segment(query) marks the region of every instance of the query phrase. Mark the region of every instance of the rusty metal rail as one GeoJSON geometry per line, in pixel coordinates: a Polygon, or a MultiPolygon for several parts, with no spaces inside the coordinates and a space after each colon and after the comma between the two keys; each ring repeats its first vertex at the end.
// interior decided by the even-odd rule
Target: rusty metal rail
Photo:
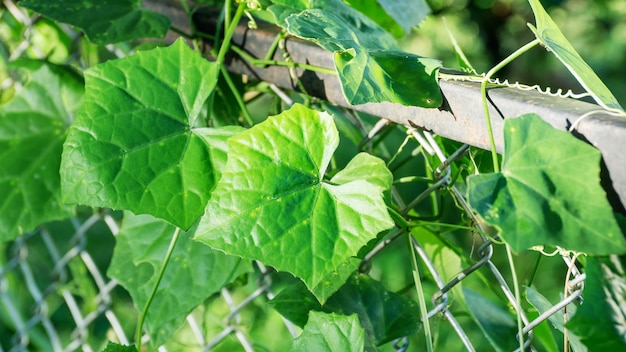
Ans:
{"type": "MultiPolygon", "coordinates": [[[[408,125],[408,121],[444,137],[484,149],[489,149],[489,141],[481,98],[479,83],[462,81],[441,81],[440,85],[444,98],[444,105],[438,109],[410,107],[389,103],[370,103],[356,106],[348,104],[343,95],[338,77],[334,75],[296,69],[299,83],[292,79],[288,68],[278,66],[256,67],[239,57],[231,54],[227,63],[230,71],[274,84],[282,88],[299,90],[298,83],[309,94],[339,106],[347,107],[398,123],[408,125]]],[[[626,195],[626,165],[622,153],[626,148],[626,119],[599,112],[580,120],[580,116],[602,109],[597,105],[569,98],[554,97],[537,92],[505,87],[489,89],[488,94],[493,127],[498,151],[503,152],[503,118],[515,117],[528,113],[536,113],[557,129],[568,130],[575,124],[575,134],[598,148],[603,155],[603,170],[602,181],[611,202],[617,211],[625,213],[626,195]]],[[[235,32],[232,43],[257,59],[265,56],[280,30],[276,27],[259,22],[258,29],[249,29],[246,23],[242,22],[235,32]]],[[[314,44],[294,38],[287,38],[284,49],[293,61],[328,68],[334,68],[332,54],[314,44]]],[[[179,4],[170,0],[148,0],[144,5],[152,10],[168,15],[178,28],[189,29],[189,20],[179,4]]],[[[214,33],[217,20],[214,12],[200,11],[194,15],[195,26],[208,33],[214,33]]],[[[284,60],[281,51],[276,51],[274,60],[284,60]]],[[[176,34],[170,33],[170,41],[176,34]]]]}

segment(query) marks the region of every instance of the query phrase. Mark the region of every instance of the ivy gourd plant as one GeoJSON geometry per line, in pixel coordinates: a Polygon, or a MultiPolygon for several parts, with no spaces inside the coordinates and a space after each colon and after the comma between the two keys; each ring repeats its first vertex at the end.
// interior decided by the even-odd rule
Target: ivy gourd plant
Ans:
{"type": "MultiPolygon", "coordinates": [[[[492,302],[494,284],[481,276],[475,283],[459,284],[466,274],[456,276],[455,308],[469,315],[494,350],[525,349],[525,341],[539,349],[555,350],[558,338],[577,351],[626,348],[623,330],[626,243],[622,215],[614,212],[600,183],[600,152],[567,132],[558,131],[533,113],[504,119],[504,156],[497,156],[485,91],[493,86],[492,75],[539,43],[550,50],[579,81],[604,112],[625,117],[621,105],[570,44],[538,0],[528,0],[537,22],[529,27],[536,38],[482,76],[473,71],[453,79],[481,83],[487,124],[492,142],[491,165],[485,166],[484,151],[475,150],[450,162],[456,175],[435,183],[441,164],[416,144],[408,155],[409,136],[401,144],[382,138],[374,148],[361,148],[362,126],[372,118],[355,115],[293,91],[292,98],[304,103],[278,104],[275,113],[252,114],[250,94],[267,94],[263,83],[253,83],[228,72],[224,61],[227,52],[239,52],[231,42],[236,27],[246,13],[253,21],[268,20],[283,30],[275,43],[290,35],[315,44],[332,53],[344,97],[350,104],[390,103],[436,109],[444,104],[438,80],[448,78],[440,60],[405,52],[393,36],[408,32],[430,13],[425,1],[264,0],[222,4],[223,37],[173,28],[168,17],[142,8],[140,0],[22,1],[18,5],[82,31],[91,44],[104,45],[149,38],[162,38],[169,29],[186,36],[170,44],[102,62],[80,71],[44,60],[15,60],[9,64],[24,80],[0,106],[0,184],[0,241],[10,241],[42,224],[74,215],[76,205],[123,210],[123,219],[108,273],[128,291],[138,312],[134,350],[142,350],[144,332],[150,336],[150,349],[167,343],[189,313],[225,287],[254,276],[258,265],[268,265],[278,272],[290,274],[281,292],[267,305],[303,330],[289,345],[303,351],[325,345],[329,350],[374,351],[404,337],[429,350],[446,347],[438,337],[426,297],[442,288],[417,260],[416,247],[431,255],[437,270],[450,280],[474,261],[457,238],[446,236],[453,231],[476,234],[504,247],[515,295],[511,312],[492,302]],[[531,342],[525,340],[523,312],[538,314],[549,309],[549,298],[516,275],[521,256],[536,252],[542,258],[548,249],[581,257],[587,277],[584,302],[568,322],[552,318],[531,342]],[[408,239],[394,257],[409,269],[408,286],[391,288],[382,281],[394,267],[381,265],[379,275],[367,275],[371,252],[400,238],[408,239]],[[401,164],[413,159],[422,154],[422,175],[405,175],[401,164]],[[406,186],[414,188],[433,187],[439,191],[411,198],[398,190],[406,186]],[[202,39],[217,44],[212,52],[202,52],[202,39]],[[449,201],[447,213],[440,208],[449,201]]],[[[180,3],[191,20],[197,9],[185,0],[180,3]]],[[[442,146],[459,147],[454,141],[437,140],[442,146]]],[[[388,132],[407,136],[397,125],[388,132]]],[[[300,64],[288,60],[279,64],[293,68],[300,64]]]]}

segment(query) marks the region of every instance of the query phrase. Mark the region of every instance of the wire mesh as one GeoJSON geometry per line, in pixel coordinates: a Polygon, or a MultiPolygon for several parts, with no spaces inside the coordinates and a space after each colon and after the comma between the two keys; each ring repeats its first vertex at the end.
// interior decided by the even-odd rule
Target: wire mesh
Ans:
{"type": "MultiPolygon", "coordinates": [[[[106,272],[120,225],[118,214],[105,210],[100,210],[64,221],[47,224],[10,242],[0,245],[0,351],[50,350],[54,351],[101,350],[109,340],[127,345],[132,343],[136,311],[129,308],[131,304],[129,298],[115,280],[108,278],[106,272]]],[[[578,270],[575,257],[568,254],[562,255],[568,271],[565,279],[567,292],[559,302],[532,320],[519,305],[502,272],[493,261],[494,240],[485,236],[486,231],[470,209],[461,193],[451,180],[451,165],[468,152],[469,147],[464,144],[447,156],[433,134],[407,125],[410,136],[419,144],[421,152],[436,157],[440,162],[433,174],[434,178],[425,190],[405,205],[403,198],[395,194],[395,199],[407,212],[436,192],[447,189],[465,214],[477,227],[477,231],[466,234],[471,238],[471,245],[480,244],[474,254],[473,262],[447,282],[417,237],[412,236],[412,245],[437,289],[433,295],[428,318],[448,325],[468,351],[476,351],[475,343],[453,309],[452,290],[478,271],[490,273],[507,302],[523,321],[523,331],[526,348],[532,349],[532,334],[534,328],[556,314],[564,314],[565,307],[575,301],[581,301],[585,275],[578,270]]],[[[242,321],[242,313],[246,308],[274,297],[273,277],[275,272],[256,262],[257,279],[252,290],[237,292],[227,288],[222,288],[219,299],[228,307],[226,313],[219,318],[218,329],[206,330],[206,321],[195,312],[189,315],[181,329],[188,331],[188,342],[203,352],[217,348],[228,339],[244,351],[255,351],[257,343],[250,335],[250,326],[242,321]]],[[[43,58],[45,54],[31,39],[34,24],[39,20],[39,16],[30,16],[11,1],[3,0],[4,8],[15,19],[24,24],[23,40],[13,51],[9,60],[19,57],[28,49],[43,58]]],[[[403,229],[391,233],[363,257],[359,272],[368,272],[375,257],[402,236],[403,229]]],[[[371,151],[370,142],[389,125],[389,121],[381,120],[368,131],[363,131],[364,138],[358,147],[371,151]]],[[[397,351],[407,351],[412,349],[410,336],[393,341],[391,348],[397,351]]],[[[300,331],[288,321],[281,319],[289,335],[296,337],[300,331]]],[[[272,86],[272,90],[289,106],[293,103],[289,95],[272,86]]],[[[116,47],[109,47],[117,57],[123,55],[116,47]]],[[[16,83],[7,79],[1,86],[16,83]]],[[[150,338],[146,333],[142,340],[147,343],[150,338]]],[[[161,346],[158,351],[167,351],[169,347],[161,346]]]]}

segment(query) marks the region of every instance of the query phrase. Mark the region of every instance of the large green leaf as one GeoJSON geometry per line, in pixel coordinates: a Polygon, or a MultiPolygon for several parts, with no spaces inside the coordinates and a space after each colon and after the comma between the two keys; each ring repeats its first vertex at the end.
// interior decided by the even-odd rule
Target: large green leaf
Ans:
{"type": "Polygon", "coordinates": [[[329,313],[337,313],[346,315],[357,314],[366,335],[366,344],[381,345],[394,339],[414,334],[419,330],[420,324],[419,308],[415,302],[403,296],[389,291],[379,282],[374,280],[366,275],[355,273],[348,280],[324,305],[320,305],[310,291],[302,284],[291,285],[277,295],[271,303],[277,311],[291,321],[300,326],[304,326],[307,322],[309,311],[321,311],[329,313]]]}
{"type": "Polygon", "coordinates": [[[518,252],[534,246],[553,245],[594,255],[626,253],[626,242],[600,184],[600,152],[566,132],[557,130],[532,113],[504,121],[504,136],[505,152],[501,173],[475,175],[469,178],[468,195],[470,204],[485,221],[498,229],[502,237],[518,252]]]}
{"type": "Polygon", "coordinates": [[[513,351],[519,344],[516,339],[517,329],[517,325],[512,316],[502,309],[480,294],[465,287],[462,289],[465,301],[472,316],[477,323],[487,339],[497,351],[513,351]]]}
{"type": "Polygon", "coordinates": [[[551,51],[568,69],[576,78],[583,87],[591,94],[598,104],[613,109],[623,110],[617,100],[606,86],[589,65],[584,60],[566,38],[538,0],[529,0],[531,6],[535,15],[537,28],[530,24],[530,28],[543,45],[551,51]]]}
{"type": "MultiPolygon", "coordinates": [[[[190,239],[190,233],[182,233],[174,250],[146,319],[146,328],[150,335],[153,346],[160,346],[179,327],[191,310],[239,276],[252,269],[250,263],[237,258],[215,251],[190,239]]],[[[116,246],[108,273],[110,277],[115,279],[130,293],[136,308],[142,310],[155,283],[175,228],[166,222],[148,215],[134,215],[126,211],[120,232],[116,238],[116,246]]]]}
{"type": "Polygon", "coordinates": [[[584,344],[592,351],[621,351],[626,350],[626,256],[614,256],[599,258],[587,257],[587,263],[585,267],[586,279],[583,293],[584,303],[580,306],[572,319],[565,326],[579,336],[584,344]]]}
{"type": "Polygon", "coordinates": [[[44,222],[71,216],[74,208],[61,205],[61,191],[59,173],[62,149],[69,125],[82,100],[83,84],[82,78],[68,69],[47,64],[39,64],[22,90],[6,104],[0,107],[0,175],[0,242],[10,240],[44,222]]]}
{"type": "Polygon", "coordinates": [[[158,48],[118,60],[110,61],[86,71],[86,96],[77,118],[72,126],[64,147],[61,173],[63,192],[67,202],[129,210],[135,213],[148,213],[186,229],[201,216],[215,183],[207,145],[199,116],[216,84],[219,67],[193,51],[180,39],[168,48],[158,48]]]}
{"type": "Polygon", "coordinates": [[[378,0],[383,9],[403,28],[406,33],[410,32],[412,28],[418,26],[426,17],[430,12],[430,8],[428,4],[425,0],[378,0]]]}
{"type": "MultiPolygon", "coordinates": [[[[371,156],[360,156],[355,162],[369,162],[373,179],[348,180],[346,175],[324,182],[323,176],[332,155],[338,144],[338,135],[331,116],[308,109],[299,104],[228,140],[229,154],[226,167],[202,218],[196,237],[201,242],[230,254],[263,261],[279,270],[287,271],[301,278],[311,288],[316,287],[326,275],[334,271],[377,233],[393,226],[382,197],[379,174],[388,173],[383,161],[371,156]]],[[[348,170],[357,168],[349,165],[348,170]]]]}
{"type": "Polygon", "coordinates": [[[57,21],[70,24],[83,30],[91,42],[98,44],[107,44],[143,38],[163,37],[169,28],[171,22],[166,16],[144,9],[140,8],[141,0],[21,0],[19,5],[40,13],[57,21]]]}
{"type": "Polygon", "coordinates": [[[346,99],[352,104],[361,104],[371,102],[389,102],[426,107],[436,107],[443,103],[437,80],[436,71],[442,64],[437,60],[421,57],[401,51],[393,36],[364,15],[338,0],[320,0],[312,2],[312,8],[289,16],[285,20],[288,31],[294,35],[315,42],[327,50],[335,53],[335,63],[346,99]]]}
{"type": "Polygon", "coordinates": [[[348,351],[360,352],[364,350],[364,333],[363,329],[359,324],[358,317],[355,315],[348,316],[311,311],[308,322],[300,336],[294,340],[290,350],[293,351],[303,351],[305,352],[318,350],[342,352],[348,351]]]}

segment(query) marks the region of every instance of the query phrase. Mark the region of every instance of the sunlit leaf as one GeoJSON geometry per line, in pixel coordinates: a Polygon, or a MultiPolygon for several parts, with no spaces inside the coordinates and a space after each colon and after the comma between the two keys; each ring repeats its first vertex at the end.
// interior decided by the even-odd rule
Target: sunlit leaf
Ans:
{"type": "MultiPolygon", "coordinates": [[[[190,239],[190,233],[182,233],[171,257],[155,297],[150,307],[146,320],[146,328],[150,335],[153,346],[160,346],[179,327],[191,310],[239,276],[252,269],[250,263],[235,257],[229,256],[211,249],[190,239]]],[[[155,283],[175,228],[166,222],[148,215],[134,215],[126,211],[120,232],[116,238],[116,246],[108,273],[111,278],[115,279],[130,293],[136,308],[142,310],[155,283]]]]}
{"type": "Polygon", "coordinates": [[[518,252],[534,246],[552,245],[597,255],[617,253],[626,253],[626,242],[600,184],[600,152],[594,148],[565,132],[557,130],[532,113],[516,118],[506,119],[504,123],[504,137],[505,149],[502,172],[498,173],[476,175],[469,178],[469,203],[486,222],[498,229],[502,237],[518,252]]]}
{"type": "Polygon", "coordinates": [[[606,86],[589,65],[584,60],[566,38],[556,24],[548,14],[541,4],[539,0],[529,0],[531,6],[535,15],[537,28],[530,24],[530,28],[543,45],[553,53],[568,69],[585,89],[591,94],[598,104],[614,109],[623,110],[617,100],[606,86]]]}
{"type": "Polygon", "coordinates": [[[463,286],[463,295],[468,308],[472,316],[478,324],[487,339],[497,351],[513,351],[519,344],[516,339],[517,329],[517,324],[511,315],[490,301],[482,295],[463,286]]]}
{"type": "Polygon", "coordinates": [[[311,311],[308,322],[300,336],[294,340],[290,350],[306,352],[323,349],[324,351],[351,352],[349,351],[359,352],[364,350],[364,332],[356,315],[349,316],[311,311]]]}
{"type": "Polygon", "coordinates": [[[44,222],[63,218],[73,215],[73,207],[61,206],[61,189],[59,171],[63,143],[67,135],[67,130],[83,97],[83,83],[81,77],[69,70],[62,67],[39,63],[22,90],[0,109],[0,175],[0,242],[10,240],[44,222]]]}
{"type": "Polygon", "coordinates": [[[61,171],[63,192],[67,202],[129,210],[135,213],[151,214],[186,229],[201,216],[215,183],[209,148],[203,135],[202,122],[199,116],[214,88],[217,81],[218,65],[204,59],[180,40],[167,48],[158,48],[118,60],[110,61],[86,71],[86,94],[84,103],[65,143],[61,171]]]}
{"type": "Polygon", "coordinates": [[[585,287],[583,292],[584,302],[577,310],[576,314],[567,322],[566,327],[578,335],[583,343],[592,351],[621,351],[626,349],[626,256],[614,256],[599,258],[588,257],[585,269],[586,276],[585,287]]]}
{"type": "MultiPolygon", "coordinates": [[[[382,161],[371,168],[372,182],[368,178],[349,181],[346,175],[337,181],[324,181],[323,177],[331,157],[338,144],[337,131],[329,115],[296,105],[290,109],[229,139],[228,144],[229,152],[227,164],[203,216],[196,237],[201,242],[230,254],[258,260],[299,277],[311,288],[316,287],[326,275],[334,271],[377,233],[393,226],[383,201],[379,174],[388,173],[382,161]]],[[[374,159],[370,156],[363,159],[374,159]]]]}
{"type": "Polygon", "coordinates": [[[107,44],[143,38],[162,38],[170,27],[170,20],[166,16],[141,8],[141,0],[21,0],[18,5],[28,8],[54,20],[75,26],[83,30],[91,42],[98,44],[107,44]]]}

